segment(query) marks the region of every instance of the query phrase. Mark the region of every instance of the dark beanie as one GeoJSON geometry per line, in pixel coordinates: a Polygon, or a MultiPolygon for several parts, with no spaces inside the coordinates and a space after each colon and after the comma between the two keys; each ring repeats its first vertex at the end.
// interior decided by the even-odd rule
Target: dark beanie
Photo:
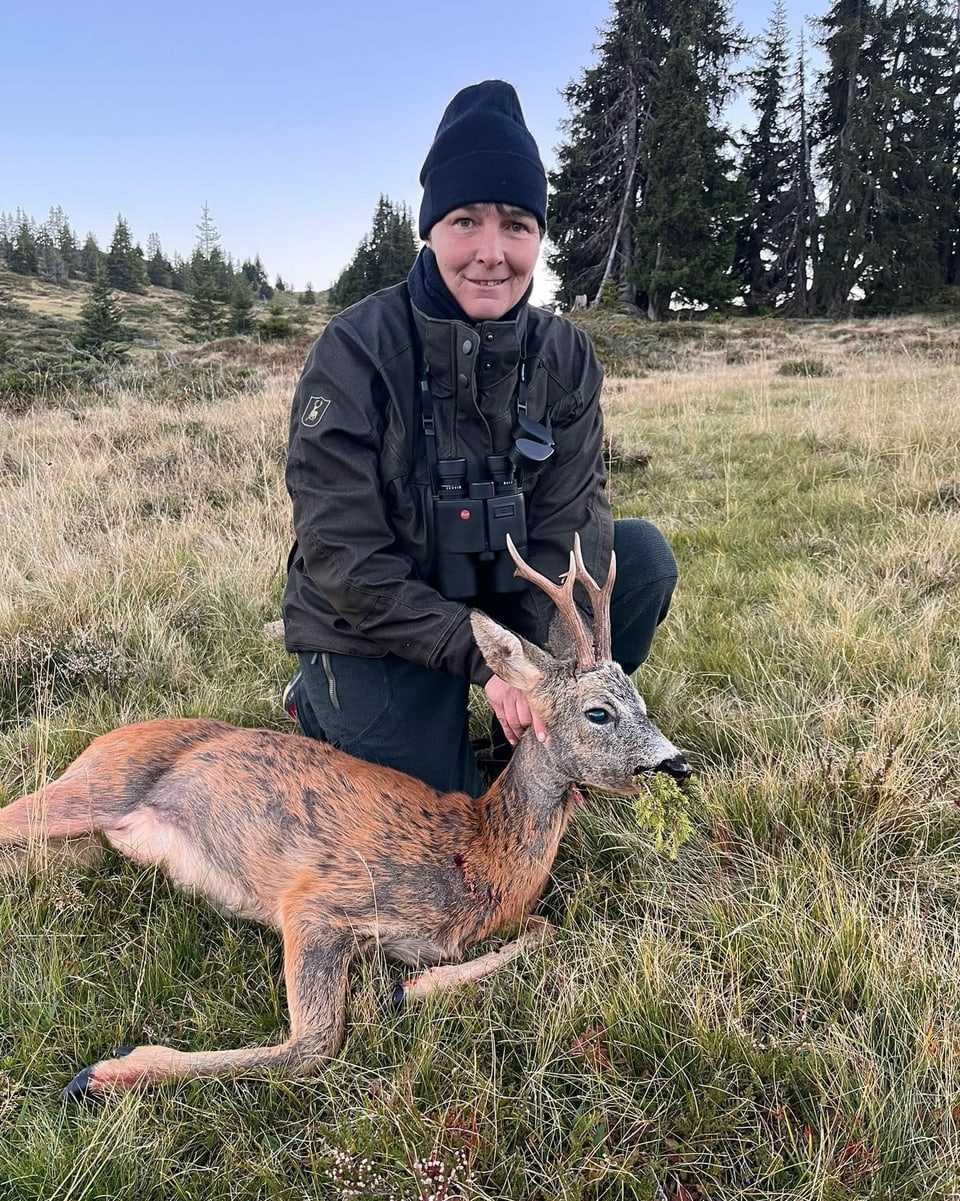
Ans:
{"type": "Polygon", "coordinates": [[[462,89],[447,106],[419,177],[424,191],[419,217],[419,235],[426,240],[431,228],[442,216],[463,205],[488,202],[512,205],[533,213],[543,231],[546,225],[546,177],[536,143],[527,128],[515,89],[503,80],[490,80],[462,89]]]}

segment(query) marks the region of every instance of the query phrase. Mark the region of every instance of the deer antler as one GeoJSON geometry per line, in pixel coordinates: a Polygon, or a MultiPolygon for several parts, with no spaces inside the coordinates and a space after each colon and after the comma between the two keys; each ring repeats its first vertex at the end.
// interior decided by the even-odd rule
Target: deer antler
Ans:
{"type": "Polygon", "coordinates": [[[535,584],[552,600],[568,627],[573,638],[578,669],[582,671],[597,667],[597,659],[593,640],[583,621],[573,599],[573,591],[577,576],[577,563],[573,551],[570,555],[570,564],[563,587],[559,586],[540,573],[531,568],[519,555],[509,533],[506,538],[507,548],[516,565],[516,575],[535,584]]]}
{"type": "Polygon", "coordinates": [[[582,556],[580,537],[578,533],[574,536],[574,555],[577,568],[577,578],[589,595],[594,615],[594,625],[593,640],[597,662],[612,662],[612,642],[610,608],[610,602],[616,575],[616,555],[612,550],[610,564],[604,586],[600,588],[586,569],[582,556]]]}

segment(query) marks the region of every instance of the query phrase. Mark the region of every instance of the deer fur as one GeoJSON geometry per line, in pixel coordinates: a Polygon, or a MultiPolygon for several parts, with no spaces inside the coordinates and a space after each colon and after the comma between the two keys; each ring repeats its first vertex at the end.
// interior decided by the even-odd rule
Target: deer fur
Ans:
{"type": "MultiPolygon", "coordinates": [[[[457,793],[443,795],[401,772],[357,760],[329,745],[294,734],[236,727],[214,720],[162,720],[124,727],[97,738],[58,779],[0,810],[0,870],[27,857],[36,840],[88,854],[97,838],[142,866],[160,865],[174,882],[228,912],[269,925],[282,934],[289,1034],[278,1046],[185,1052],[162,1046],[138,1046],[80,1071],[64,1092],[67,1097],[93,1096],[168,1080],[269,1071],[294,1075],[316,1072],[338,1049],[344,1036],[348,970],[356,955],[376,949],[419,971],[396,990],[400,1003],[485,977],[544,935],[548,924],[530,914],[545,887],[560,839],[581,796],[577,783],[633,794],[637,772],[664,770],[683,780],[691,773],[682,755],[651,722],[635,687],[603,646],[591,648],[579,632],[578,664],[560,661],[474,610],[471,625],[485,660],[497,675],[523,691],[548,732],[542,743],[528,729],[503,773],[479,800],[457,793]],[[465,963],[459,962],[471,946],[492,936],[516,932],[514,942],[465,963]]],[[[577,572],[596,605],[609,604],[582,567],[578,549],[563,591],[518,561],[520,573],[551,590],[569,622],[577,621],[571,593],[577,572]]]]}

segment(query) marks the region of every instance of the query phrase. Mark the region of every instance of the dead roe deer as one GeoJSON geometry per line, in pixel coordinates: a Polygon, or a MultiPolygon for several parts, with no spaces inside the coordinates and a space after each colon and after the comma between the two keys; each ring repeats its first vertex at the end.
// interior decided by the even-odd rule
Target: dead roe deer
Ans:
{"type": "Polygon", "coordinates": [[[178,885],[201,894],[225,911],[267,924],[282,933],[290,1030],[279,1046],[185,1053],[165,1046],[140,1046],[83,1069],[67,1087],[65,1096],[95,1095],[173,1079],[267,1071],[295,1074],[315,1072],[337,1052],[344,1034],[348,969],[355,956],[378,947],[389,957],[422,970],[397,988],[397,1003],[481,978],[510,960],[529,942],[543,937],[548,923],[530,913],[545,887],[560,839],[581,796],[578,783],[633,795],[638,772],[661,771],[683,780],[692,769],[650,720],[634,685],[611,657],[609,607],[615,563],[602,589],[586,574],[577,540],[563,588],[530,569],[513,551],[519,573],[551,595],[572,637],[577,661],[555,659],[475,610],[470,619],[477,642],[492,671],[524,692],[548,731],[543,743],[527,730],[503,773],[479,800],[460,793],[444,795],[393,769],[367,764],[322,743],[297,735],[234,727],[214,720],[161,720],[125,727],[97,738],[56,781],[0,810],[0,860],[8,869],[29,853],[34,837],[85,852],[105,842],[140,865],[160,865],[178,885]],[[458,963],[469,947],[496,934],[520,932],[515,941],[466,963],[458,963]],[[595,612],[592,636],[572,601],[575,582],[586,588],[595,612]]]}

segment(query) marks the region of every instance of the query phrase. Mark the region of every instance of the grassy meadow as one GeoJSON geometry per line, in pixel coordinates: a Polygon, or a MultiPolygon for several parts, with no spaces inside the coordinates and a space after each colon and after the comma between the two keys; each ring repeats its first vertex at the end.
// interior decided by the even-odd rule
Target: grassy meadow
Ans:
{"type": "MultiPolygon", "coordinates": [[[[62,1105],[58,1093],[77,1070],[119,1046],[148,1040],[193,1049],[277,1041],[286,1023],[278,938],[218,913],[117,857],[82,872],[55,862],[0,884],[0,1201],[123,1199],[602,1201],[797,1201],[960,1198],[960,322],[909,318],[838,325],[729,321],[651,336],[628,319],[606,318],[596,336],[619,373],[605,387],[612,497],[617,514],[655,519],[673,542],[683,573],[673,609],[637,682],[656,720],[696,765],[688,818],[656,839],[631,803],[596,798],[567,834],[543,908],[560,926],[553,942],[480,985],[395,1018],[387,1008],[393,969],[373,962],[354,974],[348,1036],[339,1057],[317,1079],[206,1081],[113,1099],[100,1109],[62,1105]]],[[[116,372],[100,385],[0,415],[0,804],[54,776],[97,734],[131,720],[184,714],[286,728],[278,697],[292,663],[261,628],[277,616],[291,522],[282,482],[288,401],[305,348],[227,342],[116,372]]]]}

